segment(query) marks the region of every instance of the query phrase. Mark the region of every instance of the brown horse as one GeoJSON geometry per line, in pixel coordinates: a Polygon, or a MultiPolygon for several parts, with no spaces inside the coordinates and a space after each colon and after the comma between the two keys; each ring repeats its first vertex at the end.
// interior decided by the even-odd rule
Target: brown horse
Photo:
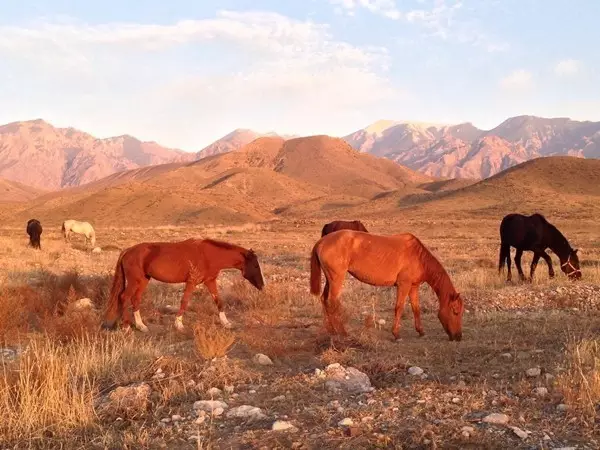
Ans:
{"type": "Polygon", "coordinates": [[[126,301],[131,301],[136,328],[146,333],[149,329],[142,321],[139,311],[142,295],[151,278],[167,283],[185,283],[185,289],[175,321],[175,327],[179,330],[183,329],[182,317],[196,285],[203,283],[209,291],[218,309],[220,321],[224,327],[230,328],[231,324],[227,319],[218,293],[216,280],[221,270],[232,268],[239,269],[242,273],[243,277],[259,290],[263,289],[265,283],[257,257],[252,249],[248,250],[242,247],[224,242],[208,239],[190,239],[179,242],[148,242],[140,243],[122,251],[117,263],[103,328],[108,329],[114,328],[117,319],[123,315],[123,327],[129,327],[131,320],[126,301]]]}
{"type": "Polygon", "coordinates": [[[438,317],[450,339],[460,341],[462,337],[462,319],[464,304],[460,295],[455,289],[446,271],[439,262],[421,242],[416,236],[407,233],[388,236],[383,236],[347,230],[342,230],[319,239],[313,248],[311,258],[311,271],[310,290],[313,295],[319,295],[321,290],[321,270],[325,274],[326,280],[322,300],[327,329],[331,333],[347,334],[340,318],[340,310],[341,304],[339,298],[346,272],[362,282],[375,286],[397,286],[397,297],[395,309],[395,319],[392,331],[395,338],[399,338],[400,320],[407,294],[410,298],[416,330],[421,337],[424,333],[420,315],[419,294],[419,287],[424,281],[430,285],[439,299],[439,308],[438,317]]]}
{"type": "Polygon", "coordinates": [[[339,230],[346,229],[359,231],[368,232],[365,226],[358,220],[352,221],[333,221],[323,226],[321,237],[339,230]]]}

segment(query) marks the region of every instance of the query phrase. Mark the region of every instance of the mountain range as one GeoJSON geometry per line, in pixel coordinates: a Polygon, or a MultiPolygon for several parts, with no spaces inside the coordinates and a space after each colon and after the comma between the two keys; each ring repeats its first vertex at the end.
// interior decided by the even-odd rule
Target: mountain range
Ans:
{"type": "MultiPolygon", "coordinates": [[[[380,121],[341,138],[356,151],[387,159],[431,177],[485,179],[517,164],[540,157],[565,155],[587,158],[600,158],[600,122],[576,121],[565,118],[543,118],[532,116],[511,117],[491,130],[482,130],[469,123],[452,125],[389,121],[380,121]]],[[[14,122],[0,127],[0,178],[4,179],[0,192],[0,200],[14,200],[30,198],[37,190],[50,191],[83,185],[100,180],[118,172],[150,166],[191,162],[238,150],[262,138],[292,140],[295,136],[279,136],[274,133],[262,134],[246,129],[237,129],[196,153],[167,148],[153,142],[143,142],[129,135],[100,139],[72,128],[58,128],[40,119],[22,122],[14,122]],[[25,191],[21,185],[33,188],[25,191]]],[[[309,153],[315,155],[318,151],[308,151],[298,158],[308,158],[309,153]]]]}

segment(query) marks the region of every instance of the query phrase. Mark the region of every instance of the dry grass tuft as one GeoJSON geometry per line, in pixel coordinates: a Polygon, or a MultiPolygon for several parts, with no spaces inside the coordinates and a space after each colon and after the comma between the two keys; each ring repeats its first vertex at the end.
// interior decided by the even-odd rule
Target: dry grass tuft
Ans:
{"type": "Polygon", "coordinates": [[[566,354],[567,370],[558,377],[557,384],[562,390],[566,404],[574,411],[578,411],[585,417],[593,421],[597,417],[600,400],[600,339],[584,339],[577,342],[571,342],[567,347],[566,354]]]}
{"type": "Polygon", "coordinates": [[[221,357],[225,356],[235,341],[235,337],[233,333],[223,327],[211,323],[209,324],[199,322],[194,325],[194,342],[197,352],[205,359],[209,360],[217,357],[221,357]]]}

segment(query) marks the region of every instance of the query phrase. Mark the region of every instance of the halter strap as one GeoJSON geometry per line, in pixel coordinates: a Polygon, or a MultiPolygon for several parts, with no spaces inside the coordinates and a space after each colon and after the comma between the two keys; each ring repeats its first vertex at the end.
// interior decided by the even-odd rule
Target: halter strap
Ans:
{"type": "Polygon", "coordinates": [[[564,267],[568,265],[572,270],[568,275],[571,275],[575,273],[581,273],[581,270],[574,267],[570,261],[570,257],[571,255],[570,253],[567,260],[565,263],[561,264],[561,267],[564,267]]]}

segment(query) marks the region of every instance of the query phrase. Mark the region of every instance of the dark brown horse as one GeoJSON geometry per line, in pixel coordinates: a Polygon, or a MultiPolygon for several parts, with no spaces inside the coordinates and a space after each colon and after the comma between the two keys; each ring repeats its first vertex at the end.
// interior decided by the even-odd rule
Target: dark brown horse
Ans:
{"type": "Polygon", "coordinates": [[[352,221],[333,221],[323,226],[321,237],[339,230],[346,229],[359,231],[368,232],[365,226],[358,220],[352,221]]]}
{"type": "Polygon", "coordinates": [[[30,219],[27,223],[26,231],[29,236],[30,240],[30,245],[34,248],[41,249],[40,241],[42,232],[42,227],[40,222],[36,219],[30,219]]]}
{"type": "Polygon", "coordinates": [[[139,309],[143,292],[152,278],[165,283],[185,283],[185,289],[175,321],[175,327],[179,330],[183,329],[182,317],[196,285],[203,283],[209,291],[217,307],[222,325],[230,329],[231,323],[227,320],[217,288],[217,278],[221,270],[233,268],[240,270],[244,278],[259,290],[263,289],[265,283],[257,257],[254,251],[229,243],[208,239],[190,239],[179,242],[160,242],[140,243],[122,251],[117,263],[103,328],[112,329],[119,317],[123,316],[123,327],[129,327],[131,319],[127,302],[131,300],[136,329],[145,332],[149,331],[140,316],[139,309]]]}
{"type": "Polygon", "coordinates": [[[548,247],[559,257],[562,271],[572,280],[580,279],[582,275],[577,254],[578,250],[572,248],[568,241],[556,227],[548,222],[544,216],[536,213],[530,216],[518,214],[508,214],[502,220],[500,226],[500,237],[501,241],[498,271],[501,272],[506,261],[508,272],[506,281],[511,281],[512,277],[511,271],[510,250],[511,246],[516,248],[515,262],[521,281],[526,280],[521,265],[521,259],[523,251],[532,251],[534,255],[530,269],[530,281],[531,281],[540,258],[544,259],[548,266],[550,279],[555,276],[550,256],[545,251],[548,247]]]}
{"type": "Polygon", "coordinates": [[[397,296],[395,310],[395,318],[392,332],[395,338],[399,338],[400,320],[407,294],[410,298],[416,330],[421,337],[424,333],[420,315],[419,294],[419,287],[424,281],[430,285],[439,299],[438,317],[450,340],[462,340],[462,319],[464,304],[460,295],[455,289],[446,271],[439,262],[421,242],[418,238],[411,234],[400,234],[389,236],[383,236],[349,230],[342,230],[321,238],[314,246],[311,255],[311,271],[310,290],[313,295],[319,295],[321,291],[321,270],[325,275],[326,281],[322,297],[326,326],[330,333],[346,334],[340,315],[340,302],[339,298],[346,272],[362,282],[375,286],[397,286],[397,296]]]}

